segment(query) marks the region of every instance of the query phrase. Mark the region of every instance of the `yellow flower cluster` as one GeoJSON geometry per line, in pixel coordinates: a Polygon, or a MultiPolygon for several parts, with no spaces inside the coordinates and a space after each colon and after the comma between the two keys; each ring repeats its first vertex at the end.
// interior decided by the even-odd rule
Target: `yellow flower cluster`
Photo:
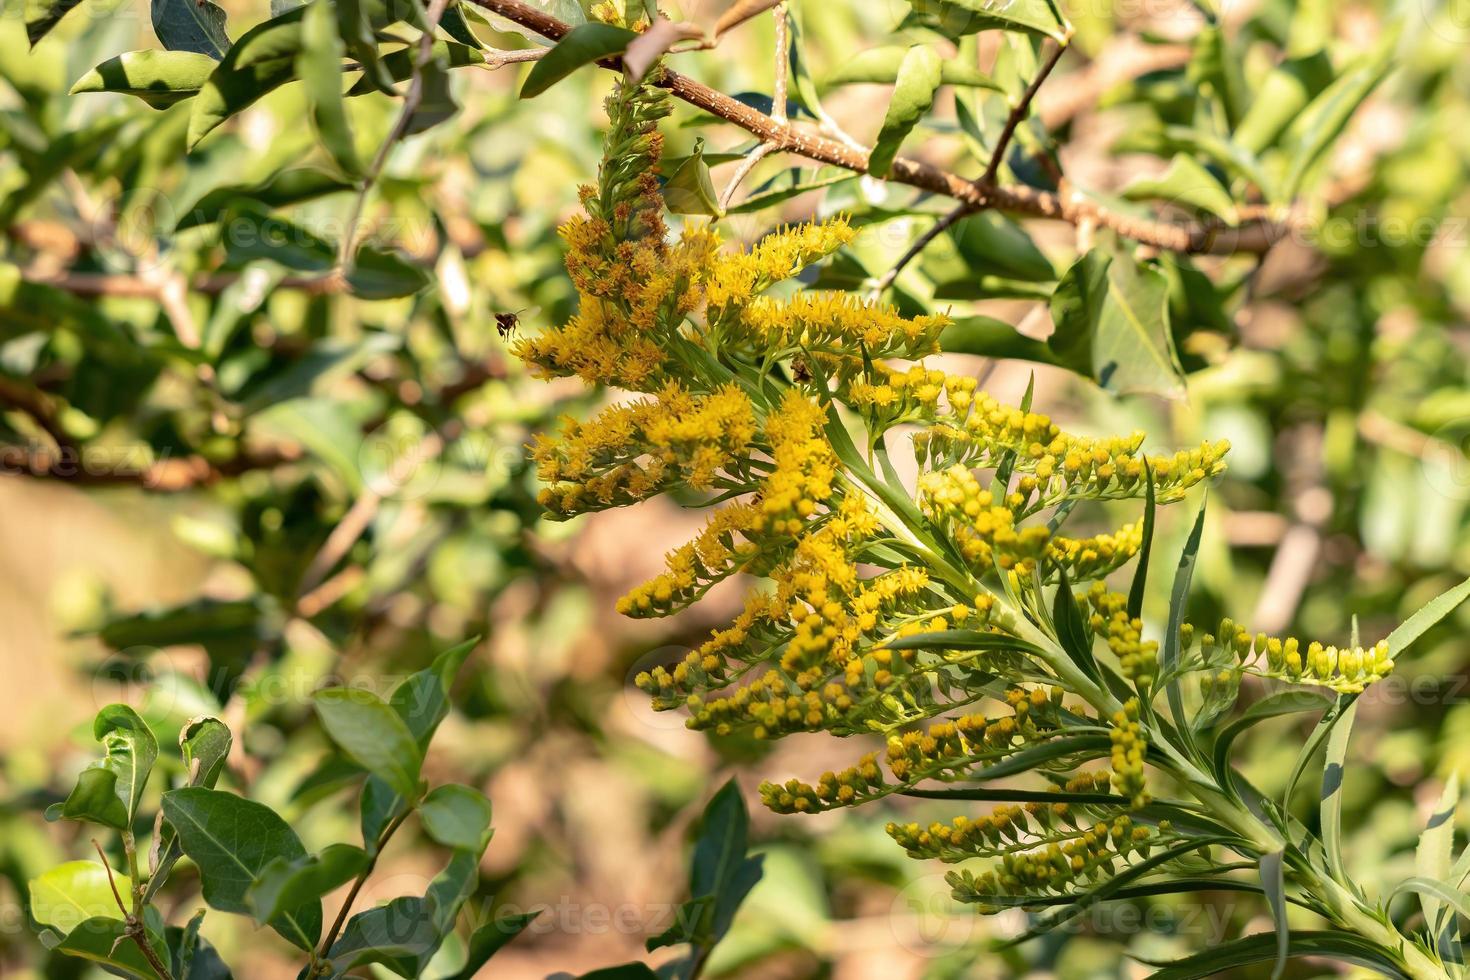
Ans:
{"type": "MultiPolygon", "coordinates": [[[[1027,510],[1035,510],[1072,497],[1108,499],[1142,496],[1145,459],[1152,473],[1156,499],[1162,503],[1180,499],[1195,485],[1222,472],[1229,444],[1224,440],[1167,455],[1141,455],[1142,431],[1126,437],[1089,438],[1062,432],[1048,416],[1004,405],[986,393],[961,389],[958,400],[950,381],[927,380],[929,393],[939,387],[948,391],[948,411],[923,410],[938,401],[916,401],[909,406],[934,423],[915,437],[914,446],[920,463],[938,468],[959,465],[994,468],[1010,461],[1020,478],[1015,486],[1027,510]]],[[[871,400],[874,394],[865,391],[863,398],[871,400]]]]}
{"type": "Polygon", "coordinates": [[[855,768],[822,775],[815,786],[794,779],[782,784],[765,783],[760,789],[765,805],[780,813],[812,813],[857,804],[907,788],[929,779],[943,778],[983,768],[1057,731],[1061,690],[1012,688],[1005,693],[1013,714],[992,719],[980,714],[968,714],[933,724],[925,731],[910,731],[889,736],[885,761],[895,781],[887,784],[876,766],[876,755],[868,756],[855,768]]]}
{"type": "Polygon", "coordinates": [[[1047,842],[1032,850],[1001,853],[997,867],[977,875],[967,869],[950,872],[946,878],[958,900],[980,905],[983,911],[997,911],[1002,908],[1029,905],[1025,899],[1084,892],[1095,882],[1112,875],[1127,865],[1132,856],[1146,857],[1154,846],[1174,839],[1168,821],[1161,821],[1157,829],[1135,824],[1125,815],[1119,815],[1110,822],[1100,821],[1068,838],[1047,842]]]}
{"type": "Polygon", "coordinates": [[[1158,642],[1142,638],[1143,623],[1140,618],[1128,616],[1127,597],[1119,593],[1109,591],[1103,583],[1095,582],[1087,594],[1087,599],[1093,610],[1090,617],[1090,625],[1094,634],[1105,636],[1110,649],[1118,659],[1123,675],[1142,691],[1148,691],[1152,686],[1159,672],[1158,642]]]}
{"type": "MultiPolygon", "coordinates": [[[[1393,671],[1394,662],[1386,639],[1368,648],[1357,646],[1341,648],[1312,641],[1304,652],[1297,637],[1270,637],[1263,633],[1253,635],[1229,618],[1220,622],[1219,635],[1206,633],[1200,636],[1200,658],[1203,666],[1219,666],[1222,662],[1229,666],[1231,655],[1238,667],[1226,673],[1247,672],[1279,680],[1328,688],[1340,693],[1358,693],[1393,671]]],[[[1195,629],[1181,629],[1181,649],[1188,652],[1193,644],[1195,629]]],[[[1229,682],[1228,678],[1216,676],[1214,686],[1229,682]]]]}
{"type": "Polygon", "coordinates": [[[865,350],[869,357],[918,358],[939,352],[938,334],[951,321],[945,316],[935,314],[906,319],[890,307],[872,303],[846,292],[802,291],[783,301],[761,296],[741,308],[738,320],[730,325],[731,336],[760,352],[795,352],[798,347],[820,357],[827,355],[843,359],[856,366],[865,350]]]}
{"type": "Polygon", "coordinates": [[[1125,703],[1123,710],[1114,713],[1110,733],[1111,753],[1112,785],[1119,795],[1130,798],[1135,808],[1144,806],[1150,801],[1145,786],[1144,762],[1147,749],[1147,743],[1138,720],[1140,712],[1140,702],[1136,697],[1125,703]]]}
{"type": "Polygon", "coordinates": [[[778,228],[747,250],[719,253],[709,264],[705,291],[709,320],[716,322],[749,303],[770,286],[795,276],[805,268],[827,257],[854,239],[855,234],[846,218],[839,216],[828,220],[778,228]]]}
{"type": "Polygon", "coordinates": [[[743,459],[757,428],[751,400],[732,384],[707,395],[694,395],[671,381],[654,397],[609,408],[585,424],[568,418],[557,439],[538,434],[532,451],[540,480],[546,484],[539,496],[542,505],[561,517],[640,501],[679,485],[709,491],[725,468],[743,459]]]}

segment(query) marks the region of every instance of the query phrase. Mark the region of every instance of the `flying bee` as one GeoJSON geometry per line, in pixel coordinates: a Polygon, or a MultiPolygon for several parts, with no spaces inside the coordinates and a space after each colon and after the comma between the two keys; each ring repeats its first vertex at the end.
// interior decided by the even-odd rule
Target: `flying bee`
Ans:
{"type": "Polygon", "coordinates": [[[514,333],[519,324],[519,313],[524,311],[498,312],[494,314],[498,333],[503,338],[508,338],[514,333]]]}
{"type": "Polygon", "coordinates": [[[810,369],[804,359],[796,358],[792,360],[791,371],[793,381],[803,384],[812,381],[812,375],[810,369]]]}

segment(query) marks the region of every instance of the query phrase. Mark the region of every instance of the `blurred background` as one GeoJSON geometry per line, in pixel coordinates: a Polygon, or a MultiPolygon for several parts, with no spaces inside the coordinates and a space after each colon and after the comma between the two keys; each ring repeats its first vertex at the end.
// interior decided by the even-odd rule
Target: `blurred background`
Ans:
{"type": "MultiPolygon", "coordinates": [[[[0,484],[0,977],[84,977],[34,942],[21,897],[29,876],[89,849],[84,830],[39,819],[93,755],[89,724],[99,705],[124,699],[167,732],[188,716],[221,711],[238,735],[230,782],[286,812],[311,847],[356,837],[355,815],[330,770],[306,697],[332,678],[381,691],[464,637],[482,636],[428,763],[434,778],[481,786],[495,803],[495,830],[470,918],[545,905],[549,911],[494,963],[494,976],[535,978],[634,960],[684,896],[687,833],[705,799],[732,774],[747,792],[766,872],[710,966],[711,975],[772,978],[1129,977],[1146,973],[1124,951],[1165,958],[1269,921],[1250,900],[1110,909],[1001,958],[978,941],[1022,926],[950,905],[940,866],[909,861],[881,832],[887,819],[929,819],[922,800],[807,818],[768,815],[753,797],[761,778],[811,777],[870,748],[813,735],[763,745],[686,732],[681,717],[651,713],[631,677],[680,654],[738,609],[738,586],[669,621],[624,621],[612,611],[616,596],[654,573],[701,520],[664,499],[559,525],[540,515],[524,446],[534,434],[618,396],[529,378],[508,353],[508,335],[566,319],[572,299],[555,230],[596,168],[609,75],[585,71],[532,102],[516,98],[522,64],[455,72],[459,115],[395,150],[362,220],[365,236],[408,257],[385,274],[430,277],[433,290],[378,299],[294,282],[321,262],[306,245],[291,267],[238,244],[220,267],[208,227],[185,228],[189,214],[247,194],[288,203],[292,222],[331,240],[353,206],[315,159],[298,85],[279,89],[186,157],[186,114],[68,88],[100,59],[147,42],[147,15],[133,3],[96,0],[29,52],[20,17],[0,19],[0,437],[8,448],[0,484]],[[198,334],[192,353],[167,341],[182,317],[198,334]]],[[[1252,86],[1284,50],[1342,61],[1402,29],[1391,71],[1334,145],[1304,231],[1255,258],[1178,260],[1171,304],[1189,382],[1185,398],[1117,397],[1058,367],[948,354],[1003,401],[1018,402],[1034,372],[1037,405],[1077,432],[1147,431],[1156,449],[1228,437],[1231,469],[1211,493],[1195,613],[1342,643],[1354,616],[1370,641],[1470,570],[1470,183],[1470,13],[1463,3],[1246,0],[1227,4],[1219,23],[1252,86]]],[[[1163,167],[1159,147],[1200,96],[1200,10],[1172,1],[1068,3],[1080,35],[1036,101],[1068,179],[1104,195],[1163,167]]],[[[1362,703],[1347,808],[1354,866],[1407,865],[1438,775],[1470,774],[1470,615],[1463,611],[1362,703]]],[[[963,237],[939,239],[910,270],[912,296],[1000,318],[1033,337],[1050,329],[1045,303],[1014,283],[1053,280],[1082,246],[1070,225],[1003,222],[1031,240],[991,252],[963,237]],[[933,286],[989,263],[1012,285],[948,300],[933,286]]],[[[769,159],[746,183],[770,205],[729,219],[730,236],[751,240],[777,223],[843,210],[859,216],[858,273],[881,273],[922,229],[911,190],[862,179],[787,196],[788,159],[769,159]]],[[[904,43],[906,2],[792,3],[807,65],[835,121],[869,143],[888,97],[882,86],[823,84],[859,50],[904,43]]],[[[677,68],[729,93],[771,92],[771,23],[763,17],[728,35],[717,51],[676,56],[677,68]]],[[[291,977],[289,949],[220,915],[204,931],[245,978],[291,977]]],[[[405,839],[387,851],[365,904],[416,891],[436,867],[421,842],[405,839]]],[[[1245,772],[1278,794],[1297,746],[1282,721],[1252,730],[1245,772]]],[[[671,155],[742,147],[744,136],[685,111],[666,127],[671,155]]],[[[958,128],[934,122],[912,137],[905,151],[943,164],[961,151],[958,128]]],[[[1160,513],[1159,567],[1170,568],[1194,513],[1188,504],[1160,513]]],[[[366,148],[391,124],[391,102],[365,95],[352,110],[366,148]]],[[[474,29],[501,51],[534,44],[492,21],[474,29]]],[[[236,30],[266,18],[264,0],[226,3],[236,30]]],[[[695,22],[711,22],[724,2],[667,5],[695,22]]],[[[1167,606],[1165,576],[1151,577],[1154,629],[1167,606]]],[[[983,37],[971,54],[988,68],[1002,54],[983,37]]],[[[575,0],[546,0],[564,20],[583,16],[575,0]]]]}

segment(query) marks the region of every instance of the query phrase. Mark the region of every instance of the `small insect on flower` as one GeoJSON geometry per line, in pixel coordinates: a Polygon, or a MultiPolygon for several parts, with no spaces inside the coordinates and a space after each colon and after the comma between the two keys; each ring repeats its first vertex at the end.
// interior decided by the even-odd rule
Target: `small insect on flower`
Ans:
{"type": "Polygon", "coordinates": [[[503,338],[508,338],[514,334],[520,322],[520,316],[525,310],[511,312],[498,312],[494,314],[498,334],[503,338]]]}

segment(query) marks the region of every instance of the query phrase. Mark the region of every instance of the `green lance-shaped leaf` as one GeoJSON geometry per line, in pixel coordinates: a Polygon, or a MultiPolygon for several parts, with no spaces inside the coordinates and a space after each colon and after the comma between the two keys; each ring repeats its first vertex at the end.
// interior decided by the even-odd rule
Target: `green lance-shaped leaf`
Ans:
{"type": "Polygon", "coordinates": [[[46,816],[49,821],[61,818],[96,822],[119,829],[127,829],[131,827],[157,755],[157,741],[144,721],[128,705],[114,704],[105,707],[95,716],[93,730],[94,736],[104,747],[105,757],[84,770],[66,801],[48,808],[46,816]]]}
{"type": "Polygon", "coordinates": [[[274,89],[296,77],[295,60],[301,49],[302,33],[301,24],[307,8],[298,6],[249,30],[236,41],[207,80],[192,104],[186,145],[192,150],[207,135],[225,121],[274,89]]]}
{"type": "Polygon", "coordinates": [[[82,76],[70,89],[70,94],[110,92],[134,96],[156,109],[162,109],[197,94],[214,70],[217,61],[207,55],[186,51],[141,50],[122,54],[103,62],[82,76]]]}
{"type": "MultiPolygon", "coordinates": [[[[1455,816],[1459,805],[1460,792],[1458,774],[1452,773],[1430,815],[1416,848],[1415,865],[1416,877],[1448,883],[1451,876],[1455,816]]],[[[1425,921],[1431,935],[1442,949],[1447,944],[1440,941],[1442,936],[1451,945],[1458,935],[1452,915],[1447,923],[1440,920],[1444,909],[1443,903],[1432,893],[1420,893],[1420,899],[1425,921]]]]}
{"type": "Polygon", "coordinates": [[[230,41],[225,30],[226,11],[211,0],[151,0],[150,11],[155,35],[166,50],[200,53],[217,60],[224,57],[230,47],[230,41]]]}
{"type": "Polygon", "coordinates": [[[996,358],[1013,359],[1056,365],[1058,361],[1051,347],[1045,342],[1020,334],[1011,323],[981,314],[957,319],[942,331],[939,339],[941,350],[950,353],[964,353],[996,358]]]}
{"type": "Polygon", "coordinates": [[[718,195],[715,189],[708,164],[704,158],[704,139],[697,139],[692,153],[675,168],[663,186],[663,193],[666,206],[671,213],[713,216],[719,215],[718,195]]]}
{"type": "Polygon", "coordinates": [[[1393,55],[1399,39],[1398,28],[1386,30],[1377,47],[1356,66],[1340,75],[1336,81],[1310,102],[1293,122],[1282,139],[1282,146],[1292,163],[1276,198],[1280,203],[1292,200],[1302,188],[1307,177],[1344,130],[1353,114],[1394,65],[1393,55]]]}
{"type": "Polygon", "coordinates": [[[1127,184],[1119,193],[1128,200],[1156,200],[1189,207],[1218,217],[1233,225],[1236,221],[1236,208],[1232,195],[1220,180],[1192,157],[1184,154],[1176,154],[1165,171],[1157,177],[1139,177],[1127,184]]]}
{"type": "Polygon", "coordinates": [[[1422,607],[1407,620],[1389,634],[1386,639],[1391,657],[1397,658],[1430,629],[1470,598],[1470,578],[1441,594],[1422,607]]]}
{"type": "MultiPolygon", "coordinates": [[[[179,744],[189,786],[213,788],[223,770],[232,745],[232,736],[228,726],[218,719],[210,716],[201,716],[188,722],[180,731],[179,744]]],[[[156,833],[150,874],[145,893],[145,902],[150,901],[164,883],[182,851],[175,829],[170,823],[162,822],[156,833]]]]}
{"type": "Polygon", "coordinates": [[[302,80],[307,94],[309,115],[322,146],[343,174],[354,179],[362,176],[362,165],[356,151],[344,106],[342,64],[346,49],[339,31],[338,14],[330,4],[319,2],[308,5],[301,24],[301,49],[296,58],[296,73],[302,80]]]}
{"type": "Polygon", "coordinates": [[[79,5],[80,0],[24,0],[23,7],[24,20],[28,41],[33,46],[55,27],[66,14],[79,5]]]}
{"type": "MultiPolygon", "coordinates": [[[[98,918],[124,919],[124,911],[120,909],[110,881],[108,868],[96,861],[72,861],[54,867],[29,882],[29,913],[39,925],[55,928],[63,935],[67,935],[89,919],[98,918]]],[[[126,902],[131,889],[131,879],[122,873],[111,872],[111,880],[126,902]]]]}
{"type": "Polygon", "coordinates": [[[483,966],[501,949],[523,932],[540,915],[540,909],[527,913],[501,916],[475,930],[469,939],[467,959],[461,970],[446,980],[472,980],[483,966]]]}
{"type": "MultiPolygon", "coordinates": [[[[278,860],[292,861],[306,857],[305,849],[291,827],[268,806],[225,792],[202,787],[188,787],[164,793],[162,803],[164,816],[176,831],[184,851],[199,868],[204,899],[213,909],[251,916],[253,909],[248,897],[250,890],[268,866],[278,860]]],[[[321,902],[312,900],[270,919],[269,925],[295,945],[309,951],[320,937],[322,919],[321,902]]]]}
{"type": "Polygon", "coordinates": [[[1127,610],[1130,619],[1141,618],[1147,583],[1147,576],[1151,559],[1156,519],[1157,504],[1151,465],[1145,457],[1143,464],[1145,487],[1145,508],[1142,532],[1142,543],[1135,572],[1128,595],[1127,610]]]}
{"type": "Polygon", "coordinates": [[[1279,980],[1290,954],[1290,939],[1286,908],[1284,869],[1284,852],[1279,850],[1262,855],[1259,862],[1259,869],[1262,887],[1272,914],[1277,937],[1277,953],[1270,980],[1279,980]]]}
{"type": "Polygon", "coordinates": [[[1052,608],[1053,625],[1062,648],[1077,667],[1092,680],[1097,681],[1102,678],[1092,652],[1090,639],[1077,601],[1073,593],[1064,567],[1058,562],[1054,567],[1058,582],[1052,608]]]}
{"type": "Polygon", "coordinates": [[[683,980],[692,980],[708,952],[727,932],[738,908],[762,875],[762,857],[747,855],[749,817],[737,783],[732,778],[717,792],[705,809],[690,869],[690,899],[675,917],[675,924],[663,933],[648,940],[646,946],[649,951],[665,946],[686,942],[694,946],[690,954],[671,966],[672,975],[683,980]]]}
{"type": "Polygon", "coordinates": [[[540,94],[582,66],[620,54],[638,36],[635,32],[604,23],[592,22],[573,27],[556,45],[534,64],[523,85],[520,94],[520,98],[531,98],[540,94]]]}
{"type": "Polygon", "coordinates": [[[419,774],[422,763],[422,751],[408,727],[391,706],[370,692],[358,689],[336,688],[317,692],[313,697],[315,708],[324,728],[334,741],[352,758],[370,772],[380,777],[400,796],[416,800],[419,795],[419,774]]]}
{"type": "MultiPolygon", "coordinates": [[[[846,60],[823,79],[822,84],[826,87],[863,83],[880,84],[895,84],[901,65],[908,51],[901,47],[881,47],[863,51],[846,60]]],[[[941,68],[942,84],[1002,91],[1001,86],[992,78],[968,63],[957,59],[943,61],[941,68]]]]}
{"type": "MultiPolygon", "coordinates": [[[[1191,532],[1181,553],[1171,591],[1168,624],[1161,655],[1162,671],[1166,678],[1165,687],[1171,715],[1176,725],[1184,729],[1186,719],[1177,667],[1180,660],[1180,630],[1186,614],[1192,576],[1202,535],[1206,504],[1202,503],[1191,532]]],[[[1194,744],[1192,739],[1189,744],[1192,749],[1194,744]]]]}
{"type": "Polygon", "coordinates": [[[1051,0],[908,0],[914,12],[932,21],[942,31],[953,37],[994,29],[1020,32],[1064,42],[1070,30],[1059,10],[1051,0]]]}
{"type": "MultiPolygon", "coordinates": [[[[1162,965],[1161,969],[1150,975],[1149,980],[1197,980],[1218,975],[1227,970],[1273,962],[1278,958],[1277,937],[1272,933],[1259,933],[1212,946],[1191,956],[1162,965]]],[[[1388,977],[1409,980],[1397,960],[1384,948],[1353,933],[1324,930],[1320,931],[1296,931],[1289,934],[1288,952],[1291,957],[1308,956],[1330,959],[1366,967],[1388,977]]]]}
{"type": "Polygon", "coordinates": [[[257,921],[271,921],[319,899],[356,877],[369,867],[370,859],[364,850],[352,845],[339,843],[327,846],[320,854],[290,858],[278,857],[266,864],[247,891],[246,901],[254,910],[252,914],[257,921]]]}
{"type": "Polygon", "coordinates": [[[733,215],[760,211],[810,191],[849,183],[858,179],[858,175],[844,168],[832,167],[822,167],[815,170],[808,168],[793,168],[782,171],[760,185],[745,199],[731,206],[726,213],[733,215]]]}
{"type": "Polygon", "coordinates": [[[1339,722],[1333,728],[1329,736],[1321,787],[1321,834],[1329,867],[1338,882],[1348,883],[1343,863],[1341,844],[1342,832],[1341,821],[1346,755],[1357,705],[1355,701],[1346,707],[1339,722]]]}
{"type": "Polygon", "coordinates": [[[199,935],[199,930],[206,912],[200,908],[184,927],[167,926],[163,933],[170,953],[172,973],[176,980],[234,980],[233,974],[214,947],[205,939],[199,935]]]}
{"type": "Polygon", "coordinates": [[[1251,727],[1268,718],[1307,711],[1325,711],[1333,706],[1335,699],[1313,688],[1275,692],[1253,703],[1236,719],[1222,729],[1216,739],[1213,752],[1215,774],[1222,782],[1230,777],[1231,769],[1229,757],[1229,751],[1235,739],[1251,727]]]}
{"type": "Polygon", "coordinates": [[[1330,60],[1325,53],[1319,51],[1309,56],[1291,59],[1271,70],[1260,84],[1245,115],[1232,134],[1231,140],[1250,154],[1259,154],[1271,145],[1312,99],[1333,80],[1334,72],[1330,60]]]}
{"type": "Polygon", "coordinates": [[[428,836],[446,847],[482,853],[487,845],[491,835],[492,806],[489,800],[481,793],[467,786],[456,784],[438,786],[426,796],[420,807],[419,817],[428,836]]]}
{"type": "Polygon", "coordinates": [[[942,60],[933,49],[925,45],[915,45],[905,54],[896,76],[894,91],[878,136],[868,161],[868,171],[879,178],[887,174],[903,141],[932,107],[935,95],[942,82],[942,60]]]}

